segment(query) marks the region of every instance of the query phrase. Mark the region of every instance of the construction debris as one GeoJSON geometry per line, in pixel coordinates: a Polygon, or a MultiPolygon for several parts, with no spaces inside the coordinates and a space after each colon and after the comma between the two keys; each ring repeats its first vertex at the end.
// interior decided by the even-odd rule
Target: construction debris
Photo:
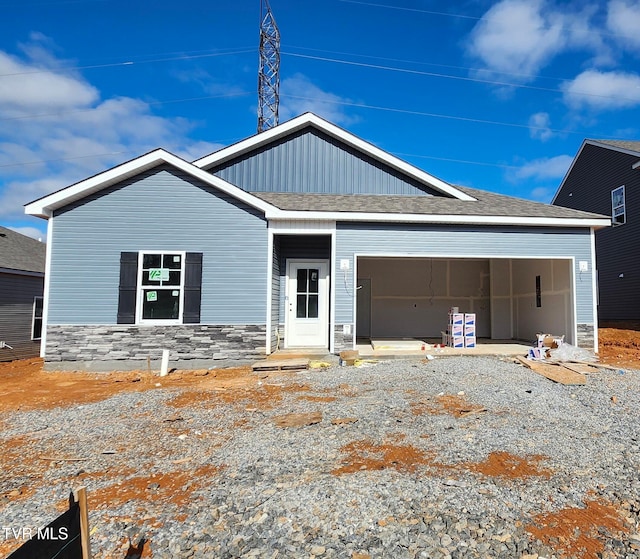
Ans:
{"type": "Polygon", "coordinates": [[[555,382],[565,385],[582,385],[586,384],[586,377],[582,374],[574,371],[560,364],[543,363],[520,357],[518,357],[518,361],[535,372],[555,382]]]}
{"type": "Polygon", "coordinates": [[[309,369],[309,359],[285,359],[280,361],[272,360],[263,360],[252,364],[252,369],[254,372],[259,371],[296,371],[309,369]]]}

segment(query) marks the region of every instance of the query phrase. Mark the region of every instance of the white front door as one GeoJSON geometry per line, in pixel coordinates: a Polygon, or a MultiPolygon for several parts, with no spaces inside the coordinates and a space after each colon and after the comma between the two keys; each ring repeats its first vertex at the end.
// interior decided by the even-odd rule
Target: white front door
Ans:
{"type": "Polygon", "coordinates": [[[328,347],[328,323],[329,313],[328,296],[329,292],[328,261],[287,260],[287,286],[285,332],[285,347],[328,347]]]}

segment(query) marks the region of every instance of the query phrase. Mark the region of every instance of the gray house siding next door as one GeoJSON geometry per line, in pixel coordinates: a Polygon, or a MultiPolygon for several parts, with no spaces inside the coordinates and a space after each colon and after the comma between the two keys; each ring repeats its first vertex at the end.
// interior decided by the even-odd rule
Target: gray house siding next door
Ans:
{"type": "Polygon", "coordinates": [[[586,144],[553,203],[557,205],[611,216],[611,191],[624,185],[626,202],[626,224],[604,228],[595,232],[599,296],[598,313],[600,321],[613,320],[640,320],[640,299],[637,295],[640,289],[640,260],[638,256],[640,249],[640,169],[632,169],[639,157],[600,147],[586,144]]]}
{"type": "Polygon", "coordinates": [[[0,361],[6,361],[38,356],[40,351],[40,340],[32,340],[32,325],[34,297],[41,297],[43,293],[44,281],[43,276],[36,276],[0,273],[0,342],[4,342],[12,348],[0,348],[0,361]]]}

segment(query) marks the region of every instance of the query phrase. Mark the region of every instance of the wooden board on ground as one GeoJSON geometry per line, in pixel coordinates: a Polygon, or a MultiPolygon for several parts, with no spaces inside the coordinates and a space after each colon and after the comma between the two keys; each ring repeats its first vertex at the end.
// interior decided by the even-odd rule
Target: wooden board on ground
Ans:
{"type": "Polygon", "coordinates": [[[309,359],[286,359],[281,361],[269,360],[265,360],[257,362],[252,365],[252,371],[291,371],[304,370],[309,368],[309,359]]]}
{"type": "Polygon", "coordinates": [[[598,366],[585,363],[574,363],[566,362],[561,365],[577,373],[585,374],[589,374],[598,373],[602,370],[598,368],[598,366]]]}
{"type": "Polygon", "coordinates": [[[582,385],[586,384],[586,377],[582,374],[573,371],[561,365],[544,363],[523,358],[518,358],[519,361],[533,371],[553,381],[566,385],[582,385]]]}

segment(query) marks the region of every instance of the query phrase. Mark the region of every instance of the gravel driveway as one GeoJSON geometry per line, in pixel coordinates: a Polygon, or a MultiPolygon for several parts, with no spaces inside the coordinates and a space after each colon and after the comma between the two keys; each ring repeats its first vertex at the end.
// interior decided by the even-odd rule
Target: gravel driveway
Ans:
{"type": "MultiPolygon", "coordinates": [[[[554,383],[509,360],[490,357],[452,357],[423,361],[390,360],[358,367],[334,367],[291,373],[248,373],[221,383],[225,372],[195,373],[199,382],[163,386],[158,377],[145,391],[121,393],[100,402],[50,410],[16,411],[0,416],[3,464],[0,480],[0,525],[6,527],[43,526],[60,512],[71,488],[86,485],[89,496],[92,549],[96,558],[152,557],[157,558],[201,557],[470,558],[605,557],[640,558],[639,512],[640,508],[640,372],[606,370],[589,375],[586,386],[566,386],[554,383]]],[[[20,544],[6,530],[0,537],[0,556],[20,544]]]]}

